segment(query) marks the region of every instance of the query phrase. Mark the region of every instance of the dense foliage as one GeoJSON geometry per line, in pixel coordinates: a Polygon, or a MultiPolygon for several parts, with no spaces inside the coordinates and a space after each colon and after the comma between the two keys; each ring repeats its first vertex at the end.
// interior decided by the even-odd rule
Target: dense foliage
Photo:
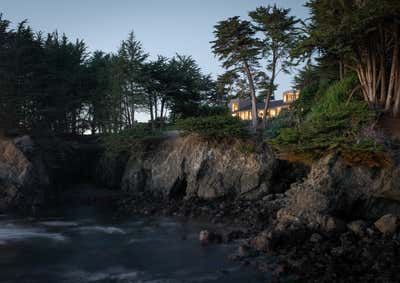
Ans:
{"type": "Polygon", "coordinates": [[[156,131],[149,126],[151,125],[144,123],[139,123],[134,126],[128,129],[123,130],[117,133],[104,134],[101,138],[102,143],[108,155],[126,154],[134,152],[141,152],[144,147],[148,145],[156,142],[163,139],[164,135],[163,131],[156,131]]]}
{"type": "Polygon", "coordinates": [[[400,116],[400,66],[399,62],[400,48],[400,2],[391,0],[310,0],[307,4],[311,12],[311,22],[307,28],[307,35],[300,46],[304,52],[318,51],[324,56],[338,61],[340,80],[349,72],[356,72],[363,95],[370,108],[381,109],[394,116],[400,116]]]}
{"type": "Polygon", "coordinates": [[[25,21],[17,25],[16,29],[11,29],[11,23],[0,16],[0,132],[34,132],[38,134],[81,134],[90,132],[95,133],[115,133],[132,127],[137,123],[135,114],[139,111],[148,113],[153,127],[164,124],[168,113],[172,119],[189,117],[203,111],[203,106],[210,103],[215,105],[215,85],[210,76],[203,75],[196,62],[189,56],[176,55],[172,58],[159,57],[151,61],[132,31],[127,39],[122,41],[116,54],[106,54],[100,51],[89,54],[83,41],[72,42],[64,35],[60,36],[57,32],[44,36],[40,33],[34,32],[25,21]]]}
{"type": "Polygon", "coordinates": [[[363,129],[367,128],[375,118],[375,113],[368,108],[368,104],[364,101],[360,92],[350,97],[351,92],[357,84],[357,80],[353,77],[349,77],[331,85],[314,103],[304,117],[303,121],[289,128],[281,128],[276,138],[272,139],[270,142],[279,152],[289,159],[300,159],[304,161],[312,161],[321,157],[330,152],[340,152],[343,156],[347,157],[351,156],[351,162],[367,162],[374,165],[382,160],[374,158],[381,152],[382,147],[372,138],[362,134],[363,129]]]}
{"type": "Polygon", "coordinates": [[[297,41],[299,36],[298,25],[300,21],[290,14],[290,9],[283,9],[275,6],[261,6],[248,14],[252,21],[242,20],[238,15],[219,22],[214,27],[215,40],[211,42],[213,50],[227,72],[219,77],[217,81],[217,91],[224,95],[232,93],[236,97],[246,97],[251,100],[252,124],[254,131],[258,125],[258,116],[257,101],[263,99],[265,103],[263,118],[265,122],[270,100],[274,98],[274,94],[277,87],[276,78],[280,72],[288,73],[292,64],[292,59],[289,55],[291,49],[297,41]]]}
{"type": "Polygon", "coordinates": [[[235,73],[239,72],[246,77],[246,81],[248,86],[248,91],[252,104],[252,122],[253,128],[257,128],[257,101],[255,83],[255,69],[259,66],[258,57],[260,53],[261,43],[255,36],[256,32],[252,27],[249,21],[242,20],[236,16],[220,22],[215,26],[214,35],[215,33],[215,39],[212,43],[212,47],[214,52],[223,63],[223,66],[231,72],[235,73]]]}
{"type": "Polygon", "coordinates": [[[214,138],[227,138],[231,137],[240,138],[244,138],[248,137],[248,126],[244,122],[237,118],[227,115],[221,115],[219,116],[196,117],[184,119],[177,122],[177,127],[182,130],[186,133],[195,133],[205,137],[214,138]]]}

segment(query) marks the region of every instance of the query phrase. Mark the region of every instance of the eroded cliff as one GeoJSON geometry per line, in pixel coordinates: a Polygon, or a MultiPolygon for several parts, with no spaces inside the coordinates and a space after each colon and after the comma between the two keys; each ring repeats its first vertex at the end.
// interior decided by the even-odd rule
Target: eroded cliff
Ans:
{"type": "MultiPolygon", "coordinates": [[[[156,143],[143,145],[140,151],[131,154],[125,165],[124,171],[121,177],[121,187],[124,191],[132,193],[148,191],[158,195],[174,198],[184,198],[197,197],[205,199],[213,199],[228,196],[251,198],[270,193],[274,188],[273,178],[278,168],[278,164],[273,154],[267,146],[258,146],[237,140],[219,142],[205,139],[194,135],[174,138],[160,141],[156,143]]],[[[119,175],[118,171],[123,163],[123,157],[117,155],[111,163],[111,168],[116,169],[109,171],[105,163],[110,162],[110,157],[104,157],[99,165],[98,175],[109,176],[108,180],[112,180],[115,186],[115,177],[119,175]]]]}

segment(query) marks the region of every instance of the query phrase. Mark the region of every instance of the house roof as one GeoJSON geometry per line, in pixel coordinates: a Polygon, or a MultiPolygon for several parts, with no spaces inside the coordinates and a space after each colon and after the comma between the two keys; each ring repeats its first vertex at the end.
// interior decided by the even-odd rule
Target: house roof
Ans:
{"type": "MultiPolygon", "coordinates": [[[[251,110],[252,104],[251,105],[251,100],[247,99],[243,100],[241,100],[239,101],[238,110],[234,112],[248,111],[251,110]]],[[[272,109],[287,105],[291,104],[289,103],[284,103],[284,101],[282,100],[271,100],[270,102],[269,109],[272,109]]],[[[257,108],[259,109],[263,109],[265,107],[265,103],[263,102],[258,102],[257,104],[257,108]]]]}

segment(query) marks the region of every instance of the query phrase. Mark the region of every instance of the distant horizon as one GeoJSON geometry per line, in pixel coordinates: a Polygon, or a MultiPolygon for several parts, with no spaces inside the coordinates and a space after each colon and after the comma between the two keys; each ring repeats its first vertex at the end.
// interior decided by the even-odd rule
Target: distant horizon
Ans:
{"type": "MultiPolygon", "coordinates": [[[[116,53],[121,41],[127,38],[129,32],[133,30],[137,38],[143,45],[145,52],[150,53],[150,60],[160,55],[172,58],[176,53],[193,56],[204,74],[209,74],[214,78],[224,72],[219,61],[212,52],[210,43],[213,39],[213,27],[217,22],[233,16],[240,16],[244,19],[248,18],[247,13],[261,5],[276,4],[280,7],[291,8],[291,15],[304,19],[308,16],[308,10],[303,6],[306,0],[284,0],[278,1],[256,0],[239,0],[234,3],[224,0],[217,1],[207,0],[201,2],[195,1],[173,0],[166,2],[158,0],[139,1],[134,3],[127,0],[120,0],[113,3],[103,0],[88,0],[83,3],[73,0],[66,2],[62,1],[46,0],[35,1],[23,0],[17,2],[10,0],[3,0],[1,12],[4,18],[11,21],[13,28],[18,23],[26,19],[34,31],[40,31],[46,33],[57,31],[61,34],[65,33],[70,40],[83,40],[87,46],[90,53],[97,50],[109,53],[116,53]]],[[[292,89],[292,83],[295,72],[289,75],[280,74],[277,79],[278,88],[276,94],[276,99],[280,99],[284,91],[292,89]]],[[[149,117],[141,112],[139,120],[144,122],[149,117]]]]}

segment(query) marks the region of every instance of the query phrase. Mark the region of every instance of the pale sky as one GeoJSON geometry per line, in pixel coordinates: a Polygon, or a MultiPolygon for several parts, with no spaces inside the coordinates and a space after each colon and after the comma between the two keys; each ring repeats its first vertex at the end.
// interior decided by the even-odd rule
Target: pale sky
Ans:
{"type": "MultiPolygon", "coordinates": [[[[100,50],[107,52],[115,52],[121,41],[127,37],[129,31],[134,30],[136,36],[143,44],[145,51],[151,54],[152,58],[161,55],[171,57],[176,53],[193,56],[205,74],[211,74],[215,77],[223,72],[217,59],[212,53],[210,43],[213,39],[213,26],[219,21],[234,16],[247,17],[248,12],[259,6],[277,3],[278,6],[292,9],[292,14],[303,19],[307,17],[307,9],[303,6],[306,0],[281,0],[277,1],[269,0],[33,0],[0,0],[0,13],[3,13],[3,17],[15,23],[28,18],[29,23],[36,31],[51,32],[56,30],[67,35],[72,40],[83,39],[89,47],[89,51],[100,50]]],[[[276,97],[280,98],[283,91],[290,89],[294,74],[288,75],[281,74],[276,81],[279,85],[276,97]]],[[[146,119],[143,115],[141,120],[146,119]]]]}

